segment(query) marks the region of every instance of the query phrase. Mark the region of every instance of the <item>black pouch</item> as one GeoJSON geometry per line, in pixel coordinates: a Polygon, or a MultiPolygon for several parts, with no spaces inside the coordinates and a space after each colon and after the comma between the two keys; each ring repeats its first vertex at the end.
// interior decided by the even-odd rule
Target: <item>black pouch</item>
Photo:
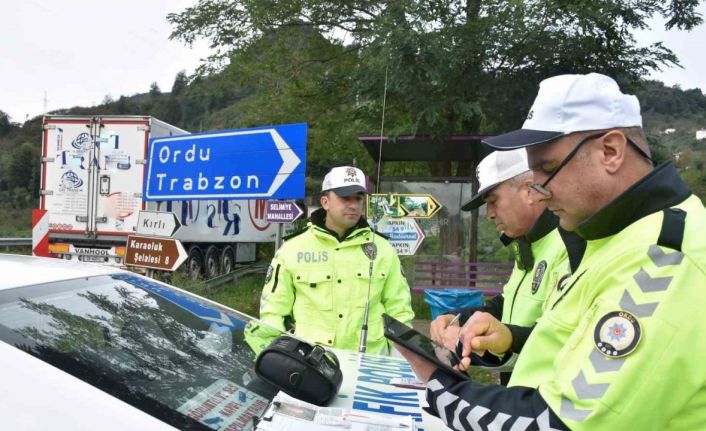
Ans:
{"type": "Polygon", "coordinates": [[[307,343],[288,336],[281,336],[276,339],[258,355],[255,366],[255,372],[263,379],[288,394],[301,400],[322,406],[326,405],[332,401],[338,392],[342,383],[342,375],[337,357],[330,351],[318,345],[313,346],[307,343]]]}

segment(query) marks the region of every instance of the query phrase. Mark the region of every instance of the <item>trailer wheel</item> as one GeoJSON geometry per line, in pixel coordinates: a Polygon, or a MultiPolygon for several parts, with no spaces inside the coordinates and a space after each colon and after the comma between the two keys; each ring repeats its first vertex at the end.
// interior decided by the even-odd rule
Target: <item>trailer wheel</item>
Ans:
{"type": "Polygon", "coordinates": [[[203,257],[201,249],[197,246],[193,246],[189,248],[188,257],[185,265],[187,274],[188,277],[193,280],[197,280],[200,276],[202,272],[203,268],[203,257]]]}
{"type": "Polygon", "coordinates": [[[206,279],[211,279],[217,277],[219,274],[219,266],[220,255],[219,251],[217,247],[212,245],[207,248],[205,255],[205,265],[204,270],[206,279]]]}
{"type": "Polygon", "coordinates": [[[224,247],[221,253],[221,258],[220,258],[222,274],[227,274],[231,272],[235,267],[235,255],[232,247],[228,245],[224,247]]]}

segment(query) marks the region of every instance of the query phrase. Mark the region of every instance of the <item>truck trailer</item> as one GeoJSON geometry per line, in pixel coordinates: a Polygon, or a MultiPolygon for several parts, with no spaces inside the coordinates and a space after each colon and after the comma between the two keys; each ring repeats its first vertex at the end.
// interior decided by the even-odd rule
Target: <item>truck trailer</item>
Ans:
{"type": "Polygon", "coordinates": [[[149,138],[180,135],[190,133],[150,116],[75,116],[47,115],[43,120],[41,175],[39,208],[47,211],[48,225],[49,255],[63,259],[97,262],[123,266],[127,237],[136,233],[139,213],[142,210],[174,212],[182,226],[172,237],[181,241],[188,252],[186,268],[190,276],[211,278],[231,271],[237,263],[253,262],[256,257],[256,243],[274,242],[277,228],[266,221],[266,200],[203,200],[147,202],[142,199],[144,176],[149,138]]]}

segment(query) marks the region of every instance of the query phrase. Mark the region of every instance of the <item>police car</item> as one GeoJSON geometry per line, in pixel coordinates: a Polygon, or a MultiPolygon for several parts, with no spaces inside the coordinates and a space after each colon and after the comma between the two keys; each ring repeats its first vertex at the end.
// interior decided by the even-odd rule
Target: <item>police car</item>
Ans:
{"type": "MultiPolygon", "coordinates": [[[[246,315],[172,286],[123,270],[95,264],[36,257],[0,254],[0,408],[0,430],[190,430],[251,430],[255,421],[267,408],[277,391],[257,377],[253,370],[256,355],[252,347],[263,341],[250,339],[254,326],[274,338],[279,332],[246,315]]],[[[411,416],[425,429],[444,429],[443,423],[421,411],[424,393],[390,385],[390,379],[414,377],[407,363],[400,359],[337,351],[344,376],[343,385],[333,405],[363,412],[411,416]]]]}

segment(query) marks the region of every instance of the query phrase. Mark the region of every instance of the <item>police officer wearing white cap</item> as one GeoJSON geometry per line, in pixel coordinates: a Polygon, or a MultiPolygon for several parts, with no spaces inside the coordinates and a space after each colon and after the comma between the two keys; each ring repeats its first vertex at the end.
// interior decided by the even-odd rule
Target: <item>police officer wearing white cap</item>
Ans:
{"type": "MultiPolygon", "coordinates": [[[[491,317],[504,323],[512,333],[512,347],[501,359],[491,354],[475,359],[474,364],[501,371],[510,370],[533,326],[542,313],[545,298],[561,277],[570,273],[567,250],[561,236],[574,237],[571,233],[558,230],[558,218],[548,211],[544,202],[533,200],[530,187],[533,183],[533,176],[528,166],[525,148],[510,151],[497,151],[490,154],[478,164],[477,176],[480,184],[478,193],[462,206],[463,210],[469,211],[486,204],[487,218],[496,224],[504,244],[512,246],[515,257],[515,265],[502,293],[490,299],[480,308],[459,310],[438,317],[431,324],[431,338],[452,349],[456,349],[460,330],[460,325],[449,325],[457,320],[461,326],[471,318],[477,324],[491,317]],[[455,319],[456,314],[460,314],[460,319],[455,319]]],[[[506,386],[510,377],[510,372],[500,372],[500,382],[506,386]]],[[[576,264],[580,259],[573,259],[576,264]]]]}
{"type": "MultiPolygon", "coordinates": [[[[516,364],[508,388],[483,386],[443,373],[407,350],[403,352],[420,376],[428,382],[427,398],[433,411],[455,429],[685,430],[706,429],[706,371],[702,358],[706,357],[706,290],[706,208],[682,180],[671,161],[654,167],[649,159],[637,98],[622,93],[614,79],[594,73],[585,75],[563,75],[544,80],[522,129],[486,140],[489,145],[501,150],[526,147],[536,183],[533,188],[560,220],[560,225],[587,240],[587,249],[576,271],[547,299],[545,311],[527,341],[516,364]]],[[[465,351],[504,342],[512,337],[503,325],[486,325],[461,334],[465,351]]]]}
{"type": "Polygon", "coordinates": [[[359,345],[366,303],[370,303],[366,353],[389,354],[389,346],[383,334],[384,330],[381,314],[386,313],[404,323],[411,324],[413,317],[410,291],[395,250],[386,239],[372,230],[363,216],[366,182],[363,172],[353,166],[334,167],[324,178],[320,200],[321,208],[312,213],[310,221],[304,230],[289,237],[276,253],[268,270],[261,298],[260,319],[279,329],[285,330],[285,320],[292,321],[295,335],[312,342],[342,349],[356,350],[359,345]]]}

